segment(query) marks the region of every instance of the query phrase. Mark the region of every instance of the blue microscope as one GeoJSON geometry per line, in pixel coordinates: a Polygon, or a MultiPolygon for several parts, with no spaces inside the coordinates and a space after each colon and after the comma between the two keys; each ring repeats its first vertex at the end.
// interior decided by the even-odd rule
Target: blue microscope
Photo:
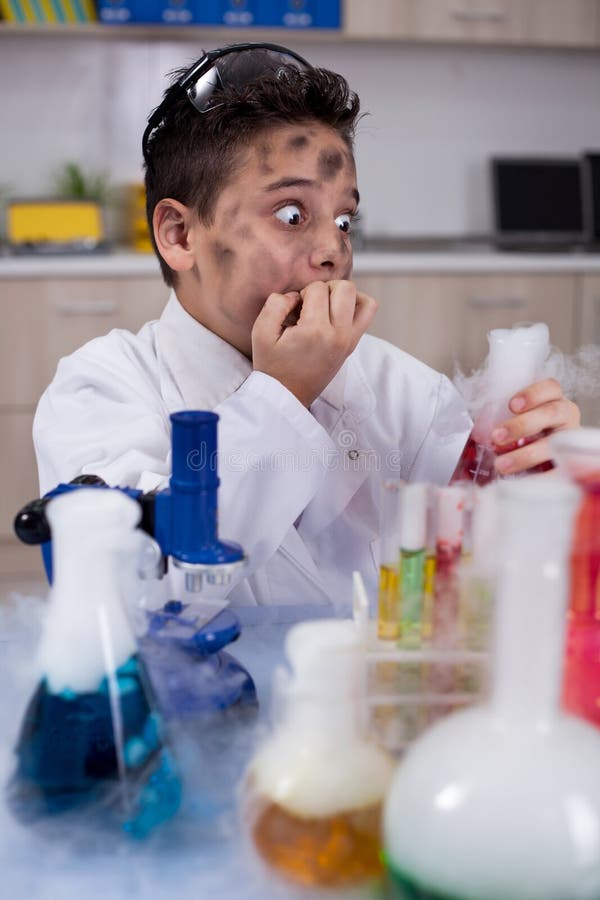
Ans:
{"type": "MultiPolygon", "coordinates": [[[[226,587],[247,563],[243,550],[239,544],[219,540],[217,521],[217,425],[218,415],[203,411],[185,411],[172,414],[172,472],[169,488],[146,493],[127,487],[111,488],[95,475],[80,476],[67,484],[60,484],[42,498],[30,502],[15,517],[14,530],[22,542],[32,545],[40,545],[48,580],[52,581],[51,535],[44,509],[53,497],[85,486],[103,490],[120,490],[136,501],[142,509],[140,527],[157,542],[161,555],[158,577],[166,573],[169,562],[185,573],[185,591],[199,594],[208,585],[226,587]]],[[[207,714],[231,707],[256,704],[256,690],[251,676],[224,648],[240,636],[240,622],[230,610],[224,609],[204,625],[191,605],[178,598],[169,600],[161,609],[148,613],[148,629],[141,641],[140,649],[145,659],[161,707],[166,718],[207,714]]]]}

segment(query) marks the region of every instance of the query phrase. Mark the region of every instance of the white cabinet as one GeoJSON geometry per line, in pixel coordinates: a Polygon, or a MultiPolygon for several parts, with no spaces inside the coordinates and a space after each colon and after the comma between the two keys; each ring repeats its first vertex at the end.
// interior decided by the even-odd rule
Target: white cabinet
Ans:
{"type": "Polygon", "coordinates": [[[467,372],[481,365],[487,353],[487,332],[494,327],[508,327],[521,322],[545,321],[549,325],[552,343],[566,352],[572,352],[575,342],[577,277],[573,275],[524,274],[442,275],[436,276],[410,274],[357,277],[361,288],[379,300],[380,307],[370,330],[374,334],[390,341],[440,371],[452,376],[456,365],[467,372]]]}
{"type": "Polygon", "coordinates": [[[600,45],[600,0],[369,0],[345,0],[344,33],[349,37],[371,39],[392,39],[421,42],[451,42],[465,44],[519,45],[569,47],[591,47],[600,45]]]}
{"type": "Polygon", "coordinates": [[[528,19],[528,32],[532,44],[555,46],[590,47],[600,45],[600,3],[596,0],[529,0],[528,19]]]}
{"type": "Polygon", "coordinates": [[[96,278],[0,279],[0,431],[0,574],[28,574],[39,571],[39,553],[34,549],[21,548],[13,537],[12,525],[15,514],[24,503],[38,495],[38,482],[31,433],[34,412],[39,397],[53,377],[59,359],[89,340],[114,328],[127,328],[136,332],[144,322],[159,316],[168,296],[168,290],[157,276],[123,278],[102,277],[96,278]]]}
{"type": "Polygon", "coordinates": [[[412,14],[411,30],[414,37],[423,40],[443,40],[472,43],[512,43],[525,42],[527,35],[527,4],[521,0],[412,0],[412,14]]]}
{"type": "Polygon", "coordinates": [[[408,39],[411,35],[409,9],[409,4],[408,0],[359,0],[346,0],[344,8],[344,33],[351,37],[360,37],[368,39],[408,39]]]}

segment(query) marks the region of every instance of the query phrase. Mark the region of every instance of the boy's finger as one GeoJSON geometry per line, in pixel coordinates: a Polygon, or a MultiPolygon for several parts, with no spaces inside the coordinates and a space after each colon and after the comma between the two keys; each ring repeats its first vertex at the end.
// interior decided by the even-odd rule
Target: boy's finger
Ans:
{"type": "Polygon", "coordinates": [[[529,411],[513,417],[500,424],[492,433],[492,440],[497,446],[501,446],[546,432],[579,426],[580,414],[577,405],[571,401],[561,397],[560,399],[547,402],[529,411]]]}
{"type": "Polygon", "coordinates": [[[296,292],[290,292],[285,294],[273,293],[268,297],[254,324],[253,331],[257,334],[277,340],[280,336],[284,327],[284,322],[287,317],[300,301],[300,294],[296,292]]]}
{"type": "Polygon", "coordinates": [[[550,401],[560,399],[563,395],[561,386],[554,378],[548,378],[540,381],[526,387],[511,398],[509,405],[510,410],[516,414],[523,412],[550,401]]]}
{"type": "Polygon", "coordinates": [[[299,321],[299,324],[320,328],[330,327],[330,312],[329,289],[328,285],[321,281],[312,282],[299,293],[302,299],[302,308],[299,321]]]}
{"type": "Polygon", "coordinates": [[[356,287],[352,282],[339,280],[330,282],[328,284],[330,291],[330,319],[334,327],[350,332],[354,319],[358,293],[356,287]]]}
{"type": "Polygon", "coordinates": [[[503,475],[518,474],[552,459],[552,453],[549,440],[545,436],[525,446],[498,456],[495,461],[495,467],[498,472],[503,475]]]}

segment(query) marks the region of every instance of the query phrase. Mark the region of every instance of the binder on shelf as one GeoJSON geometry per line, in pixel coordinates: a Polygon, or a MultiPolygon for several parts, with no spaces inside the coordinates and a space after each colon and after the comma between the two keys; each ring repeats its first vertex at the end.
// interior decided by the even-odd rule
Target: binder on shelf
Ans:
{"type": "Polygon", "coordinates": [[[341,25],[341,0],[99,0],[98,6],[99,18],[105,24],[142,23],[185,26],[190,25],[223,25],[234,28],[249,28],[255,26],[295,29],[307,29],[318,28],[339,29],[341,25]]]}
{"type": "Polygon", "coordinates": [[[0,0],[0,15],[6,22],[21,24],[74,24],[96,20],[95,3],[91,0],[0,0]]]}
{"type": "Polygon", "coordinates": [[[257,0],[257,25],[271,27],[280,27],[296,29],[316,28],[339,29],[341,24],[340,0],[257,0]]]}
{"type": "MultiPolygon", "coordinates": [[[[231,27],[249,27],[257,24],[257,0],[219,0],[218,4],[217,19],[218,23],[231,27]]],[[[198,4],[200,15],[204,16],[208,12],[207,8],[205,12],[201,11],[203,6],[208,7],[209,4],[204,4],[202,0],[198,0],[198,4]]],[[[207,22],[206,17],[201,20],[207,22]]]]}
{"type": "Polygon", "coordinates": [[[185,26],[197,24],[216,24],[220,21],[219,16],[219,0],[99,0],[98,7],[99,17],[101,22],[112,25],[135,24],[157,24],[162,25],[185,26]]]}

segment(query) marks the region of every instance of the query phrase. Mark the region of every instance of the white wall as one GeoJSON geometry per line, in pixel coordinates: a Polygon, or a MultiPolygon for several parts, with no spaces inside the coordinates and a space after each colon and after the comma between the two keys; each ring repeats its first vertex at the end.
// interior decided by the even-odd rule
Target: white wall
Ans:
{"type": "MultiPolygon", "coordinates": [[[[365,231],[399,234],[454,234],[489,231],[491,222],[486,160],[494,153],[577,153],[585,148],[600,148],[600,53],[341,43],[295,43],[295,48],[315,62],[346,74],[370,114],[360,125],[357,152],[365,231]]],[[[72,159],[92,169],[107,169],[116,183],[139,179],[141,172],[140,140],[148,112],[159,102],[167,71],[199,56],[200,46],[181,42],[150,42],[25,38],[0,40],[0,185],[8,185],[12,194],[33,195],[51,190],[53,174],[61,163],[72,159]]]]}

